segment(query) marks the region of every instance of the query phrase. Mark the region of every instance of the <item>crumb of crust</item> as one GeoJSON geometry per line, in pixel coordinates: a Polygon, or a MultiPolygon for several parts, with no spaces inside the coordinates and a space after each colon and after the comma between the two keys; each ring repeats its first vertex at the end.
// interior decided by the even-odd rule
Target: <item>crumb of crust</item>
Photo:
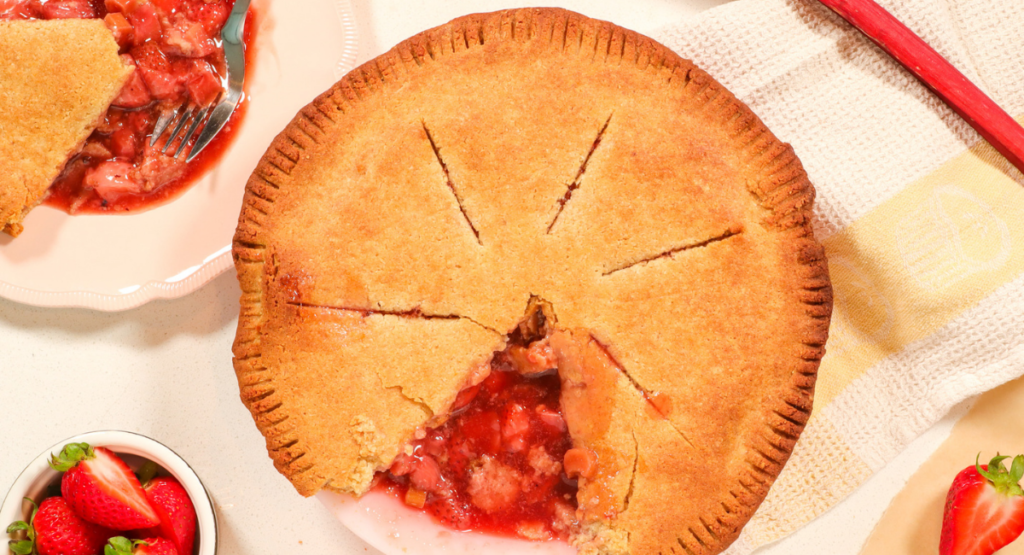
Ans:
{"type": "Polygon", "coordinates": [[[361,495],[368,491],[377,470],[377,465],[364,460],[359,460],[349,475],[349,479],[341,486],[340,491],[345,492],[357,492],[357,495],[361,495]]]}
{"type": "Polygon", "coordinates": [[[365,459],[377,457],[382,446],[386,438],[383,435],[378,429],[372,419],[364,415],[356,415],[352,420],[350,424],[352,436],[360,447],[360,457],[365,459]]]}
{"type": "Polygon", "coordinates": [[[578,555],[624,555],[629,553],[629,532],[614,529],[602,523],[593,522],[582,525],[580,532],[572,538],[572,545],[577,548],[578,555]]]}
{"type": "MultiPolygon", "coordinates": [[[[13,237],[18,237],[23,230],[23,225],[19,223],[9,223],[1,230],[13,237]]],[[[25,214],[23,212],[22,217],[23,218],[25,214]]]]}
{"type": "Polygon", "coordinates": [[[534,445],[527,454],[527,463],[540,475],[556,475],[560,473],[562,469],[562,464],[547,453],[543,445],[534,445]]]}
{"type": "Polygon", "coordinates": [[[522,478],[519,472],[488,455],[484,455],[481,459],[481,465],[472,471],[467,491],[473,504],[486,512],[491,513],[504,509],[514,501],[519,493],[522,478]]]}
{"type": "Polygon", "coordinates": [[[369,487],[381,461],[381,452],[386,442],[386,437],[377,427],[373,420],[365,415],[358,415],[353,417],[350,423],[351,436],[359,447],[359,458],[347,480],[344,488],[352,491],[364,493],[369,487]]]}
{"type": "Polygon", "coordinates": [[[518,524],[516,532],[521,537],[533,541],[546,541],[551,539],[551,534],[543,522],[537,521],[530,521],[518,524]]]}

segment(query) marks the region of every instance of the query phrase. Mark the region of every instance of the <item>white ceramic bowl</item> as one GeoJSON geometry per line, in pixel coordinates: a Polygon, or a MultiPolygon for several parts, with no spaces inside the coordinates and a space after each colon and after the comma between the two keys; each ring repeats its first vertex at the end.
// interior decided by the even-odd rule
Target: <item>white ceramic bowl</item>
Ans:
{"type": "Polygon", "coordinates": [[[146,460],[151,460],[180,482],[188,493],[197,513],[197,528],[194,555],[214,555],[217,550],[217,524],[212,499],[197,475],[181,457],[164,445],[143,435],[125,431],[95,431],[71,437],[56,444],[33,460],[19,476],[9,490],[0,509],[0,529],[5,529],[11,522],[29,519],[31,507],[23,498],[28,497],[39,503],[49,486],[57,482],[62,475],[49,467],[48,462],[52,454],[58,454],[67,443],[85,442],[92,446],[106,447],[121,456],[135,470],[146,460]]]}

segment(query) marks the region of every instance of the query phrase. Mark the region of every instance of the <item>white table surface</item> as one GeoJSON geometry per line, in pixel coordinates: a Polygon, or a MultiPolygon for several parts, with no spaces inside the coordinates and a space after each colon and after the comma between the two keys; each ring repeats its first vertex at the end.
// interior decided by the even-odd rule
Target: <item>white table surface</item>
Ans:
{"type": "MultiPolygon", "coordinates": [[[[123,429],[139,432],[162,441],[183,456],[199,474],[215,499],[220,525],[220,554],[378,554],[332,518],[317,500],[301,498],[273,468],[260,435],[239,398],[229,352],[237,321],[239,289],[233,273],[222,275],[194,294],[172,301],[157,301],[128,312],[108,314],[79,309],[41,309],[0,300],[0,494],[4,494],[27,462],[54,443],[88,430],[123,429]]],[[[793,536],[757,552],[765,555],[856,554],[892,497],[949,432],[967,405],[953,412],[843,503],[793,536]]],[[[410,35],[463,14],[532,4],[511,0],[352,0],[360,39],[359,62],[365,61],[410,35]]],[[[729,0],[558,0],[547,2],[644,32],[729,0]]]]}

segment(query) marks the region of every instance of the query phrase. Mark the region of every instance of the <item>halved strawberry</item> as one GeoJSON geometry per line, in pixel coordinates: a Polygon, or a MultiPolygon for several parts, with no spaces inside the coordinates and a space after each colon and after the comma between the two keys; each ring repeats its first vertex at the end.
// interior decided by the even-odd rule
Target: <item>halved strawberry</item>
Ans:
{"type": "Polygon", "coordinates": [[[52,497],[45,500],[37,508],[31,499],[26,498],[34,507],[28,522],[20,521],[11,524],[7,529],[8,535],[24,530],[27,539],[9,541],[9,547],[12,552],[18,555],[28,555],[34,553],[41,555],[98,555],[113,532],[100,526],[83,520],[73,513],[62,497],[52,497]]]}
{"type": "Polygon", "coordinates": [[[104,547],[104,555],[179,555],[173,543],[166,539],[162,538],[148,538],[141,540],[130,540],[124,537],[119,536],[110,539],[109,543],[104,547]]]}
{"type": "Polygon", "coordinates": [[[940,541],[940,555],[990,555],[1019,537],[1024,529],[1024,492],[1018,482],[1024,475],[1024,454],[1014,457],[1009,473],[1003,466],[1002,461],[1010,457],[996,455],[987,465],[976,464],[961,471],[955,478],[947,496],[940,541]]]}
{"type": "Polygon", "coordinates": [[[109,450],[102,447],[92,447],[85,443],[67,444],[59,455],[51,458],[50,467],[65,473],[62,479],[61,488],[63,496],[73,511],[83,519],[116,530],[130,530],[155,526],[160,520],[158,515],[147,499],[138,480],[126,463],[109,450]]]}
{"type": "Polygon", "coordinates": [[[160,517],[160,523],[158,527],[139,531],[138,535],[146,537],[150,536],[166,538],[174,543],[178,552],[183,555],[192,555],[193,549],[197,518],[193,503],[183,486],[174,477],[158,477],[151,480],[143,486],[148,499],[160,517]]]}

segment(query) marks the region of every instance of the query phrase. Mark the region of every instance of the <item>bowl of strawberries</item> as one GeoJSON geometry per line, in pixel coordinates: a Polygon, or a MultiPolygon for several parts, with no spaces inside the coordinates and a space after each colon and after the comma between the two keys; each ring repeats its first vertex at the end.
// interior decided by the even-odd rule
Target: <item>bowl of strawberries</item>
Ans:
{"type": "Polygon", "coordinates": [[[10,552],[19,555],[214,555],[217,547],[217,524],[211,498],[197,475],[183,459],[166,446],[146,436],[126,431],[97,431],[76,436],[55,445],[31,462],[14,483],[0,508],[0,526],[6,526],[10,552]]]}

